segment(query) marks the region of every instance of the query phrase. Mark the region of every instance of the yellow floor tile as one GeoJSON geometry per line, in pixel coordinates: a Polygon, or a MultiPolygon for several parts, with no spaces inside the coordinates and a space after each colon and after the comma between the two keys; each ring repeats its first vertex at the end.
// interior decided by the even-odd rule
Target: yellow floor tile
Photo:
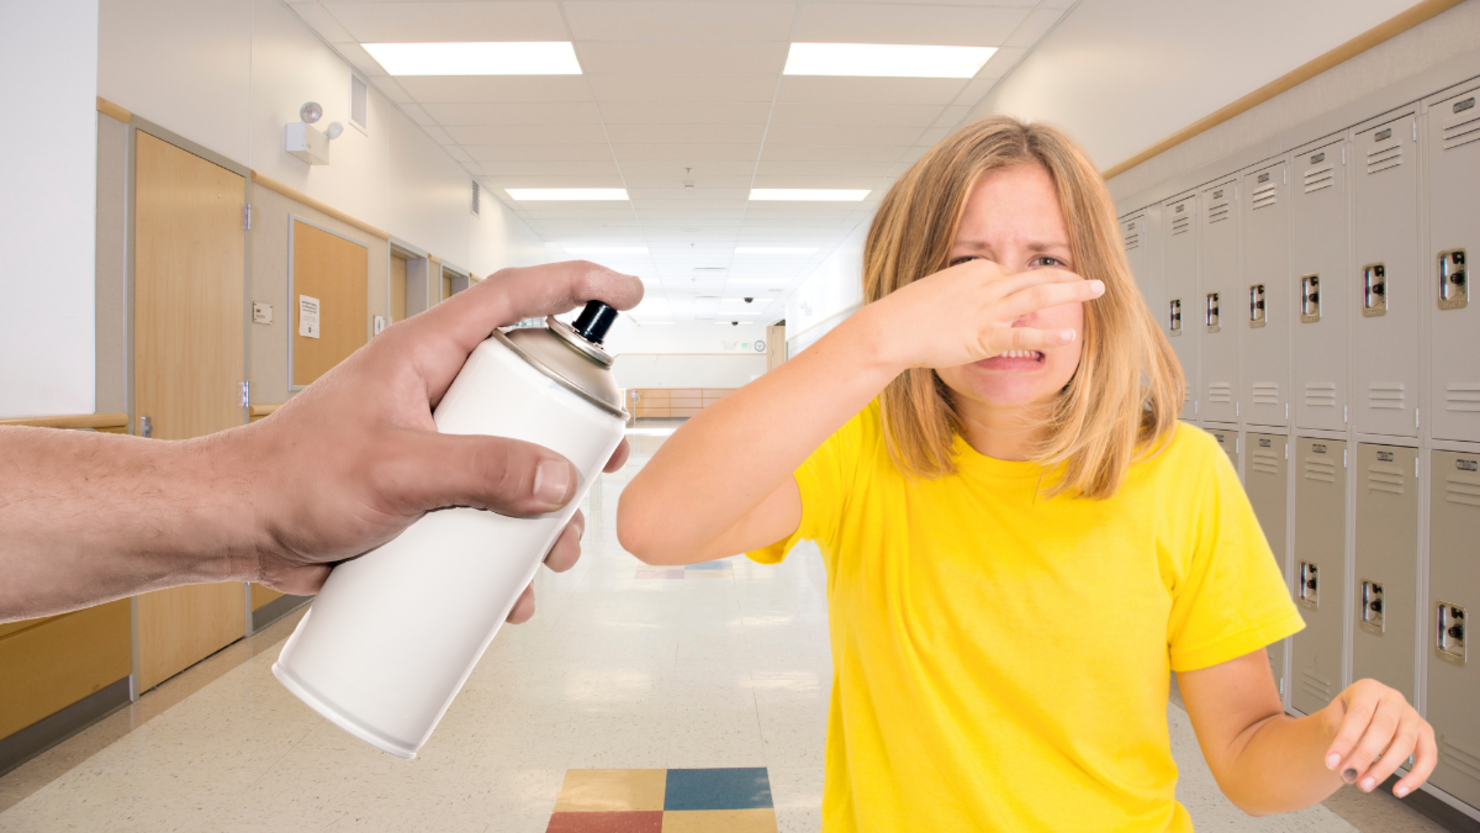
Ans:
{"type": "Polygon", "coordinates": [[[664,806],[666,779],[666,769],[620,769],[616,770],[572,769],[567,771],[554,811],[561,812],[625,811],[661,811],[664,806]]]}
{"type": "Polygon", "coordinates": [[[687,811],[665,811],[663,819],[663,833],[776,833],[777,825],[774,809],[769,808],[755,809],[687,811]]]}

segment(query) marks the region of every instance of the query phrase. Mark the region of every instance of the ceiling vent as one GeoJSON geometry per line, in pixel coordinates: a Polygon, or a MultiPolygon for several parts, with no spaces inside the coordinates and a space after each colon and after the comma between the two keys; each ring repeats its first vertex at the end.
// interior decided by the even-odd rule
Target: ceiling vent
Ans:
{"type": "Polygon", "coordinates": [[[366,82],[352,74],[351,79],[350,122],[363,131],[368,131],[368,88],[366,82]]]}

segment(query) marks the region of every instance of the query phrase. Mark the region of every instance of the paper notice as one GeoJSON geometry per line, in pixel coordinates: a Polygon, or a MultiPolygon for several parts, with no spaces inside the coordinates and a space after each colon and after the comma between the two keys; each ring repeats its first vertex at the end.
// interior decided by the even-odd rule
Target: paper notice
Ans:
{"type": "Polygon", "coordinates": [[[298,332],[301,337],[320,339],[320,300],[311,296],[299,295],[299,325],[298,332]]]}

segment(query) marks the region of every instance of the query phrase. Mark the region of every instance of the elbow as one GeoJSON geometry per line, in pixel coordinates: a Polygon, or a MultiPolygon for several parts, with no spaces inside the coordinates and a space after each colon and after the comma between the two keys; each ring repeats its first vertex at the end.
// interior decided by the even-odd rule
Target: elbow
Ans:
{"type": "Polygon", "coordinates": [[[653,513],[643,510],[638,500],[630,499],[628,494],[624,494],[619,501],[616,524],[618,541],[623,549],[645,563],[651,565],[664,565],[671,562],[664,560],[660,538],[660,524],[654,523],[653,513]]]}

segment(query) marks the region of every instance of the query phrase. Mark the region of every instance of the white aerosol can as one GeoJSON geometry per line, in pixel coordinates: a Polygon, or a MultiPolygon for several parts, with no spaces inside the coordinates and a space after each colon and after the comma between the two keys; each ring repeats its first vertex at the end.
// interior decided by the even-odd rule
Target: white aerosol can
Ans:
{"type": "Polygon", "coordinates": [[[573,327],[550,317],[545,327],[498,331],[474,350],[433,414],[440,433],[501,436],[536,443],[566,456],[580,472],[576,494],[562,511],[533,518],[514,518],[466,507],[428,513],[392,541],[369,554],[336,566],[273,666],[273,673],[292,693],[329,720],[364,741],[401,758],[415,758],[624,435],[626,415],[610,369],[612,358],[599,347],[617,312],[594,300],[586,306],[573,327]]]}

